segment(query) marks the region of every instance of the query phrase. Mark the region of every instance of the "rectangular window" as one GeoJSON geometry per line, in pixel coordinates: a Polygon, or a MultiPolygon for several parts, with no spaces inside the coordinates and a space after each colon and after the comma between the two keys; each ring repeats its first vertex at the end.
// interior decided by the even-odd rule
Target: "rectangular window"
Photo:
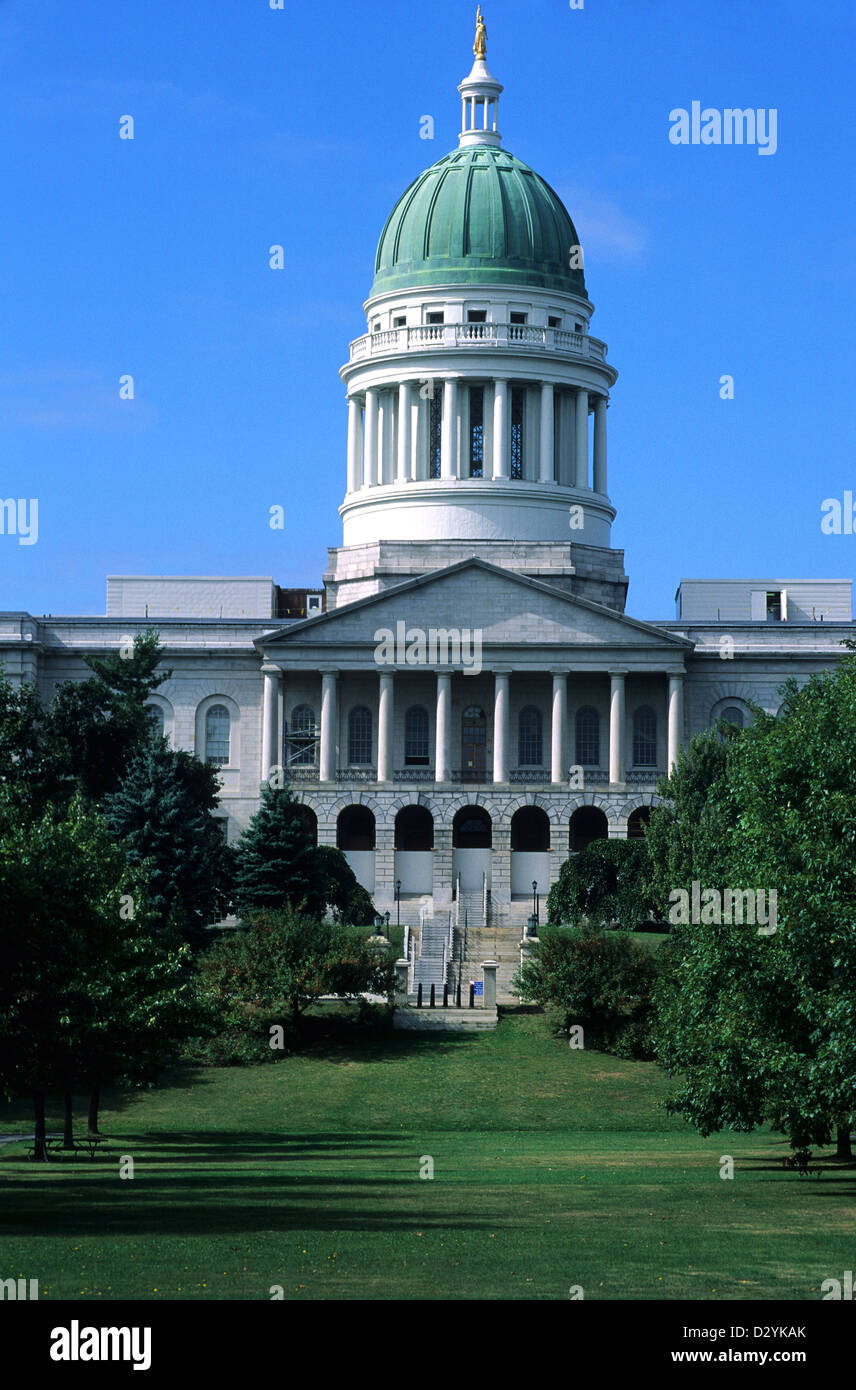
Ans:
{"type": "Polygon", "coordinates": [[[525,312],[515,311],[510,312],[510,323],[516,325],[525,325],[527,321],[527,316],[525,312]]]}
{"type": "Polygon", "coordinates": [[[482,478],[484,474],[484,388],[480,386],[470,387],[469,396],[470,476],[474,478],[482,478]]]}
{"type": "Polygon", "coordinates": [[[468,310],[467,315],[467,321],[470,323],[485,323],[487,316],[486,310],[468,310]]]}
{"type": "Polygon", "coordinates": [[[512,387],[511,394],[511,427],[510,434],[511,456],[511,478],[523,479],[524,454],[525,389],[521,387],[512,387]]]}
{"type": "Polygon", "coordinates": [[[561,318],[556,316],[548,316],[548,327],[555,329],[561,327],[561,318]]]}
{"type": "Polygon", "coordinates": [[[392,324],[394,328],[406,327],[406,315],[395,315],[392,320],[392,324]]]}
{"type": "Polygon", "coordinates": [[[436,389],[430,400],[429,423],[429,478],[439,478],[441,474],[442,428],[442,394],[436,389]]]}
{"type": "Polygon", "coordinates": [[[426,323],[430,325],[440,325],[444,324],[444,311],[430,311],[426,313],[426,323]]]}

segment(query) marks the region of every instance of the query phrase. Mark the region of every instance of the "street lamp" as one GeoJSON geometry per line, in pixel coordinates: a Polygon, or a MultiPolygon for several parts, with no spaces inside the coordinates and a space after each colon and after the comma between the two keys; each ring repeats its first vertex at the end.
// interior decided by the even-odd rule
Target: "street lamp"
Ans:
{"type": "Polygon", "coordinates": [[[389,940],[389,932],[390,912],[386,911],[384,915],[384,919],[386,931],[386,939],[389,940]]]}
{"type": "Polygon", "coordinates": [[[395,887],[395,899],[397,907],[397,927],[400,927],[400,900],[401,880],[396,880],[395,887]]]}
{"type": "Polygon", "coordinates": [[[537,892],[538,888],[538,881],[534,879],[532,883],[533,895],[533,925],[535,929],[535,934],[537,934],[537,929],[539,913],[538,896],[537,892]]]}

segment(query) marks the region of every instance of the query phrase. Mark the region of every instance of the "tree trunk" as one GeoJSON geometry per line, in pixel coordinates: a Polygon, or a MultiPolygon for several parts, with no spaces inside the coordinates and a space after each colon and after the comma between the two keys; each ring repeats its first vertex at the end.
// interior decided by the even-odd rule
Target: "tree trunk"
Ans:
{"type": "Polygon", "coordinates": [[[100,1097],[100,1082],[93,1081],[90,1094],[87,1129],[89,1134],[96,1135],[100,1133],[98,1126],[100,1097]]]}
{"type": "Polygon", "coordinates": [[[47,1161],[45,1122],[45,1098],[43,1092],[35,1092],[33,1096],[34,1114],[34,1161],[47,1161]]]}
{"type": "Polygon", "coordinates": [[[850,1132],[850,1124],[837,1126],[836,1137],[837,1142],[836,1155],[837,1159],[849,1160],[853,1160],[853,1153],[850,1132]]]}
{"type": "Polygon", "coordinates": [[[72,1104],[72,1094],[70,1086],[68,1084],[64,1090],[64,1123],[63,1144],[62,1146],[64,1150],[73,1150],[74,1146],[72,1104]]]}

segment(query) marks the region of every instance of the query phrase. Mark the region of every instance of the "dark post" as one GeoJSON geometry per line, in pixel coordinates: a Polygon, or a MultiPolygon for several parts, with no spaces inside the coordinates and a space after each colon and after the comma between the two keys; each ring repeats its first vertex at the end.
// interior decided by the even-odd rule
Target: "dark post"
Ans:
{"type": "Polygon", "coordinates": [[[397,880],[395,884],[395,898],[397,909],[397,927],[400,927],[400,899],[401,881],[397,880]]]}
{"type": "Polygon", "coordinates": [[[472,1010],[474,1007],[474,983],[470,981],[469,990],[469,1006],[472,1010]]]}
{"type": "Polygon", "coordinates": [[[417,990],[417,1008],[422,1008],[422,984],[423,983],[419,982],[417,990]]]}
{"type": "Polygon", "coordinates": [[[388,910],[384,915],[384,919],[386,931],[385,930],[386,939],[389,940],[389,929],[390,913],[388,910]]]}
{"type": "Polygon", "coordinates": [[[460,972],[458,978],[456,994],[456,1007],[460,1009],[461,1007],[461,983],[460,972]]]}
{"type": "Polygon", "coordinates": [[[444,983],[443,1000],[443,1007],[446,1008],[448,1007],[448,996],[449,992],[448,987],[448,983],[444,983]]]}
{"type": "Polygon", "coordinates": [[[435,1008],[435,985],[432,981],[430,988],[430,1008],[433,1009],[435,1008]]]}
{"type": "Polygon", "coordinates": [[[538,885],[537,880],[532,882],[533,894],[533,925],[537,927],[538,919],[538,897],[537,893],[538,885]]]}

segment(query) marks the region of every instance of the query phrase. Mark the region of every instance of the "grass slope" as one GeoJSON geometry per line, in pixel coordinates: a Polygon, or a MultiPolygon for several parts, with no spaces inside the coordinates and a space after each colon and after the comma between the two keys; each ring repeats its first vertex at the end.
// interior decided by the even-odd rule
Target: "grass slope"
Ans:
{"type": "MultiPolygon", "coordinates": [[[[669,1084],[655,1066],[569,1049],[537,1013],[507,1015],[494,1034],[424,1038],[408,1034],[314,1050],[263,1067],[197,1071],[157,1091],[109,1098],[101,1116],[110,1156],[37,1166],[25,1161],[20,1145],[0,1147],[0,1277],[38,1277],[42,1299],[266,1299],[281,1284],[285,1298],[468,1298],[567,1299],[571,1285],[582,1285],[587,1299],[818,1299],[821,1280],[853,1267],[856,1171],[829,1162],[820,1178],[800,1178],[779,1166],[789,1148],[777,1135],[724,1135],[703,1140],[660,1108],[669,1084]],[[134,1157],[134,1180],[119,1178],[119,1155],[134,1157]],[[720,1179],[720,1157],[734,1156],[735,1179],[720,1179]],[[426,1156],[433,1160],[434,1179],[420,1178],[426,1156]]],[[[7,1108],[0,1130],[25,1129],[26,1110],[7,1108]]]]}

